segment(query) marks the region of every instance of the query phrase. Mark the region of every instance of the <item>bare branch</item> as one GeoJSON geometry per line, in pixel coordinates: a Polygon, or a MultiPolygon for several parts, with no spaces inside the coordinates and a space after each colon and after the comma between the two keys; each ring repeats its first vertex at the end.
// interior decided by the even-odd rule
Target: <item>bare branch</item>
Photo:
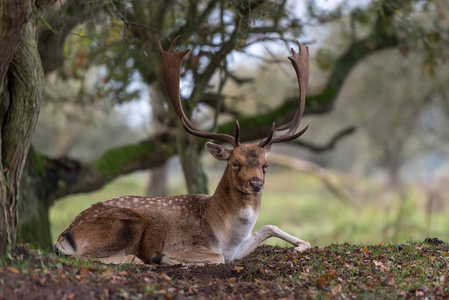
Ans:
{"type": "Polygon", "coordinates": [[[295,139],[294,144],[308,149],[312,151],[317,153],[326,151],[333,150],[338,142],[342,139],[354,133],[356,129],[354,126],[350,126],[350,127],[343,129],[334,135],[326,144],[322,145],[318,145],[300,140],[296,140],[295,139]]]}
{"type": "Polygon", "coordinates": [[[308,161],[306,161],[278,154],[270,154],[270,162],[287,167],[293,169],[297,171],[309,173],[315,176],[322,181],[331,193],[335,195],[338,199],[344,203],[356,207],[361,206],[351,193],[344,187],[341,184],[336,176],[328,170],[308,161]]]}
{"type": "Polygon", "coordinates": [[[165,34],[161,31],[156,28],[153,27],[148,25],[135,22],[127,20],[124,18],[120,17],[120,18],[126,26],[126,27],[130,27],[128,26],[131,25],[143,28],[159,34],[163,36],[165,39],[170,40],[170,38],[165,34]]]}

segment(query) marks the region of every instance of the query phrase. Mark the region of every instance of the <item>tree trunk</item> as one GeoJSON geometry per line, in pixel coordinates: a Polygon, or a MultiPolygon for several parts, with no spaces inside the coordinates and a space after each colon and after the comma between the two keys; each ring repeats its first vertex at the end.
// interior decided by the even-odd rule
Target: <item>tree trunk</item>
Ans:
{"type": "MultiPolygon", "coordinates": [[[[153,133],[161,133],[167,131],[166,116],[169,114],[164,106],[163,93],[161,96],[161,91],[157,89],[153,86],[148,86],[150,97],[152,112],[151,128],[153,129],[153,133]]],[[[147,189],[147,196],[168,196],[167,171],[167,164],[165,163],[158,167],[153,168],[147,172],[149,172],[149,179],[147,189]]]]}
{"type": "Polygon", "coordinates": [[[168,195],[167,178],[167,164],[163,164],[162,166],[153,168],[154,169],[149,170],[149,180],[147,190],[147,195],[153,197],[166,196],[168,195]]]}
{"type": "MultiPolygon", "coordinates": [[[[22,35],[6,74],[5,80],[0,83],[3,87],[0,94],[1,106],[0,122],[1,126],[1,186],[0,211],[1,215],[0,222],[0,255],[4,254],[15,244],[18,221],[18,203],[20,179],[25,163],[32,136],[39,112],[39,105],[44,83],[44,74],[37,49],[35,21],[32,16],[22,31],[22,35]]],[[[1,5],[3,10],[11,1],[7,1],[1,5]]],[[[25,5],[29,5],[28,0],[25,5]]]]}
{"type": "Polygon", "coordinates": [[[51,249],[52,245],[49,217],[49,211],[51,202],[46,192],[47,176],[44,161],[40,155],[31,146],[27,159],[23,173],[20,182],[19,202],[18,207],[20,221],[18,226],[17,235],[17,242],[22,243],[31,242],[37,245],[42,249],[46,250],[51,249]]]}
{"type": "Polygon", "coordinates": [[[200,158],[201,158],[201,149],[199,143],[200,140],[187,134],[182,126],[178,124],[177,146],[180,159],[182,166],[187,188],[189,194],[207,194],[208,192],[207,177],[203,169],[200,158]]]}

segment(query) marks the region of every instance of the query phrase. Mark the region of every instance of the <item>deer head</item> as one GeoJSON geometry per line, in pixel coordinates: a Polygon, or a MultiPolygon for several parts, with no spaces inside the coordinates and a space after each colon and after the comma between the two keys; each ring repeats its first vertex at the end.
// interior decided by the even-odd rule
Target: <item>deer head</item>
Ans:
{"type": "Polygon", "coordinates": [[[176,43],[180,36],[177,36],[166,52],[162,48],[160,42],[158,44],[162,62],[162,76],[167,94],[172,104],[177,115],[181,118],[182,124],[186,131],[192,135],[199,137],[223,141],[232,144],[232,150],[221,145],[208,142],[205,145],[213,157],[219,160],[223,160],[228,161],[227,172],[225,172],[238,190],[243,193],[259,193],[263,190],[265,172],[268,166],[267,158],[272,144],[293,140],[299,137],[307,130],[308,126],[296,133],[296,131],[299,126],[305,107],[305,99],[306,91],[309,75],[309,57],[308,48],[297,42],[300,50],[298,55],[292,48],[292,56],[288,57],[295,69],[298,81],[300,93],[300,99],[299,106],[291,122],[277,129],[279,131],[287,130],[287,132],[280,136],[274,136],[275,126],[273,122],[271,129],[266,137],[257,145],[241,144],[239,136],[240,130],[239,122],[236,120],[236,130],[234,136],[227,134],[209,132],[198,129],[189,119],[184,112],[181,102],[179,86],[180,78],[180,72],[182,61],[185,56],[191,50],[176,51],[174,50],[176,43]]]}

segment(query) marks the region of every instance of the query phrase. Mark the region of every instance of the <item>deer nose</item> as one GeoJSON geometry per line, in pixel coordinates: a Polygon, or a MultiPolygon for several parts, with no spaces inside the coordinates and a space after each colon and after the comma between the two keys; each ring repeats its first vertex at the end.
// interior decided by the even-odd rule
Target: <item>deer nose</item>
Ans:
{"type": "Polygon", "coordinates": [[[263,185],[262,181],[258,180],[256,181],[250,181],[250,185],[252,188],[254,192],[260,192],[262,189],[263,185]]]}

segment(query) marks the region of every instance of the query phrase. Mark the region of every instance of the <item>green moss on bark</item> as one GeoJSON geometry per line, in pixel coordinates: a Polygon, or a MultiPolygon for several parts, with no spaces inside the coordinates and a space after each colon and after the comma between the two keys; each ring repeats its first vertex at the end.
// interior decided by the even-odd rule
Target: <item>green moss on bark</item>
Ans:
{"type": "Polygon", "coordinates": [[[160,159],[162,163],[171,156],[175,154],[174,148],[164,143],[146,142],[139,143],[141,144],[123,146],[112,149],[106,152],[94,162],[92,165],[102,173],[106,177],[113,175],[125,173],[126,169],[131,167],[132,163],[141,164],[141,161],[146,161],[151,156],[153,156],[152,160],[155,161],[154,154],[156,153],[160,153],[160,159]]]}
{"type": "Polygon", "coordinates": [[[99,170],[105,175],[110,175],[118,173],[122,171],[124,167],[137,158],[142,156],[150,152],[154,151],[154,145],[147,143],[143,143],[136,145],[128,145],[112,149],[106,152],[93,163],[93,166],[99,170]]]}

